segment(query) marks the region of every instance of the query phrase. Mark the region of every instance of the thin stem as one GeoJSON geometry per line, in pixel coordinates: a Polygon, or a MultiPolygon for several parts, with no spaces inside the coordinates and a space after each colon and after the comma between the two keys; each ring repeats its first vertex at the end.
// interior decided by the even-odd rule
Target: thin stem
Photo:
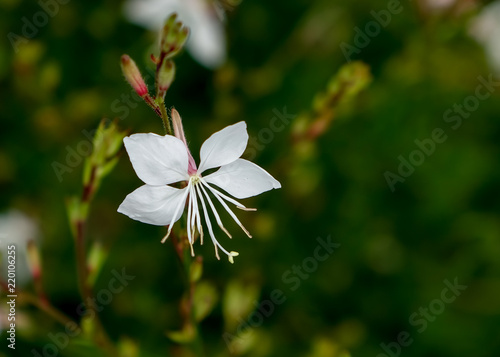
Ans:
{"type": "Polygon", "coordinates": [[[162,121],[167,135],[173,135],[172,126],[171,128],[170,120],[169,120],[165,105],[164,98],[157,98],[158,104],[160,109],[162,121]]]}
{"type": "MultiPolygon", "coordinates": [[[[68,323],[77,323],[55,307],[46,299],[39,297],[28,292],[21,291],[17,289],[16,293],[20,302],[24,301],[38,308],[49,316],[63,325],[65,325],[68,323]]],[[[8,291],[8,286],[6,282],[0,279],[0,286],[3,290],[8,291]]]]}
{"type": "Polygon", "coordinates": [[[196,289],[196,282],[190,280],[191,267],[193,260],[187,252],[185,245],[177,239],[176,235],[172,233],[172,242],[182,267],[183,274],[187,285],[187,294],[186,304],[184,305],[185,309],[182,308],[182,301],[181,304],[181,315],[184,320],[183,322],[184,326],[191,326],[194,331],[194,339],[191,345],[194,351],[196,356],[200,357],[205,356],[203,348],[203,341],[200,334],[198,324],[195,318],[194,307],[194,296],[196,289]]]}
{"type": "Polygon", "coordinates": [[[88,267],[87,269],[86,254],[84,234],[85,220],[81,220],[76,223],[76,238],[75,247],[77,266],[78,285],[80,292],[82,298],[85,303],[88,299],[92,297],[89,287],[87,285],[88,267]]]}
{"type": "Polygon", "coordinates": [[[93,312],[93,325],[95,329],[93,336],[96,343],[111,356],[116,356],[117,352],[112,342],[100,320],[93,296],[92,288],[88,280],[89,271],[87,263],[87,259],[85,235],[85,228],[87,221],[90,203],[97,189],[96,174],[97,167],[92,167],[91,175],[89,181],[84,187],[81,199],[79,203],[79,210],[78,219],[74,220],[75,243],[75,247],[77,270],[78,285],[81,296],[86,309],[93,312]]]}
{"type": "Polygon", "coordinates": [[[69,324],[73,324],[77,325],[77,323],[63,313],[46,300],[42,300],[39,298],[29,293],[25,292],[22,292],[17,295],[22,299],[23,299],[30,304],[36,307],[40,310],[45,313],[56,321],[65,326],[69,324]]]}
{"type": "Polygon", "coordinates": [[[161,119],[162,115],[162,114],[158,106],[152,97],[148,94],[143,97],[143,98],[146,104],[155,111],[155,112],[161,119]]]}

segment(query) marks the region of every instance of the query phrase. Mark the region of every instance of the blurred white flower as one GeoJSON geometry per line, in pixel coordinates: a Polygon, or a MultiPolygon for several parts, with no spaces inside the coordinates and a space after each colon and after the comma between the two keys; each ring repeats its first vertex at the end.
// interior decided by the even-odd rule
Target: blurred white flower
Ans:
{"type": "Polygon", "coordinates": [[[457,0],[425,0],[426,6],[431,9],[444,9],[452,6],[456,1],[457,0]]]}
{"type": "Polygon", "coordinates": [[[481,11],[471,22],[469,29],[470,35],[483,45],[485,50],[488,61],[493,70],[498,74],[500,74],[500,1],[496,1],[484,7],[481,11]]]}
{"type": "Polygon", "coordinates": [[[23,213],[15,210],[10,211],[0,215],[0,250],[2,265],[2,271],[5,275],[1,278],[6,281],[6,274],[8,265],[7,258],[7,247],[11,245],[15,245],[16,271],[16,286],[23,286],[30,282],[32,278],[28,263],[27,247],[29,241],[37,239],[39,234],[38,226],[34,221],[23,213]]]}
{"type": "Polygon", "coordinates": [[[207,206],[208,205],[220,228],[231,238],[231,234],[225,229],[208,193],[211,193],[249,237],[251,237],[225,201],[230,203],[243,210],[250,210],[232,198],[219,191],[216,186],[238,199],[259,195],[263,192],[281,187],[280,183],[264,170],[251,162],[240,158],[247,146],[248,138],[245,121],[227,127],[215,133],[203,143],[200,152],[200,165],[197,169],[186,143],[178,114],[174,113],[174,126],[177,138],[169,135],[163,136],[152,134],[135,134],[125,138],[124,143],[132,164],[138,176],[145,184],[127,196],[119,208],[119,212],[141,222],[160,226],[169,225],[168,231],[162,242],[167,239],[175,222],[179,220],[187,203],[187,232],[192,254],[195,230],[199,231],[201,243],[203,244],[203,231],[200,211],[203,215],[218,258],[218,247],[226,254],[231,263],[238,252],[229,252],[222,247],[214,235],[207,206]],[[168,185],[183,181],[187,183],[186,187],[179,189],[168,185]],[[221,169],[202,177],[203,172],[217,167],[221,169]]]}
{"type": "Polygon", "coordinates": [[[176,12],[183,23],[190,28],[190,36],[187,42],[187,48],[191,55],[200,63],[209,68],[217,68],[225,62],[226,58],[226,39],[224,25],[218,16],[214,7],[208,0],[126,0],[124,7],[125,15],[132,22],[151,30],[156,31],[162,28],[164,22],[171,13],[176,12]]]}

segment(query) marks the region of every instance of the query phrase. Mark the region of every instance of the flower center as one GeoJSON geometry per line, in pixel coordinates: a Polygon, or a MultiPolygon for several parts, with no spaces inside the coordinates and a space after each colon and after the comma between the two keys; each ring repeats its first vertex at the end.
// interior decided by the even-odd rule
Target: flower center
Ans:
{"type": "Polygon", "coordinates": [[[194,186],[199,183],[201,179],[200,175],[196,173],[197,174],[191,175],[189,181],[190,179],[191,184],[194,186]]]}

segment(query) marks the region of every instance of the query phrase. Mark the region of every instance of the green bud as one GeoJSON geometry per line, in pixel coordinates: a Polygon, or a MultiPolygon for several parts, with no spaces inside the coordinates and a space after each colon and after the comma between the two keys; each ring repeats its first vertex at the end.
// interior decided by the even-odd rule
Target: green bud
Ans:
{"type": "Polygon", "coordinates": [[[118,345],[119,356],[124,357],[139,357],[140,355],[140,351],[139,347],[137,343],[131,339],[126,337],[122,337],[119,342],[118,345]]]}
{"type": "Polygon", "coordinates": [[[93,286],[105,261],[107,256],[107,252],[102,246],[101,242],[94,242],[90,250],[87,260],[88,271],[89,273],[88,278],[88,282],[89,286],[93,286]]]}
{"type": "Polygon", "coordinates": [[[217,290],[214,285],[208,282],[204,281],[197,285],[195,291],[193,299],[194,317],[197,322],[199,322],[206,318],[213,310],[219,298],[218,295],[217,290]]]}
{"type": "Polygon", "coordinates": [[[108,119],[103,119],[100,123],[95,134],[93,141],[93,150],[90,156],[86,160],[84,170],[83,182],[84,186],[90,185],[94,181],[100,181],[104,176],[108,174],[110,170],[116,163],[114,161],[122,145],[123,138],[127,135],[126,131],[120,131],[116,120],[111,122],[107,125],[108,119]],[[113,162],[113,166],[109,164],[113,162]]]}
{"type": "Polygon", "coordinates": [[[175,76],[175,66],[173,61],[169,60],[164,60],[160,66],[157,72],[157,82],[156,80],[157,87],[157,97],[162,98],[164,97],[167,91],[174,80],[175,76]]]}
{"type": "Polygon", "coordinates": [[[195,283],[199,281],[202,275],[203,271],[203,264],[202,259],[199,255],[191,264],[190,267],[190,271],[189,273],[190,277],[190,281],[191,283],[195,283]]]}
{"type": "Polygon", "coordinates": [[[174,13],[167,19],[161,33],[161,39],[160,43],[161,51],[160,59],[168,59],[174,57],[183,47],[189,35],[189,31],[187,27],[183,27],[183,22],[177,21],[177,14],[174,13]]]}
{"type": "Polygon", "coordinates": [[[168,331],[166,332],[166,336],[171,340],[179,344],[187,344],[191,342],[195,339],[197,333],[195,328],[190,324],[186,324],[183,328],[182,330],[176,331],[168,331]]]}
{"type": "Polygon", "coordinates": [[[258,284],[250,282],[246,284],[236,280],[232,280],[227,286],[223,299],[223,313],[227,331],[233,331],[239,324],[241,320],[239,319],[244,319],[255,309],[260,293],[260,287],[258,284]]]}
{"type": "Polygon", "coordinates": [[[338,72],[328,83],[326,92],[320,94],[315,97],[313,104],[313,108],[315,112],[320,113],[325,112],[326,110],[335,108],[349,101],[370,84],[372,77],[369,66],[362,62],[358,61],[344,65],[338,72]]]}
{"type": "Polygon", "coordinates": [[[29,240],[27,246],[27,259],[29,268],[32,275],[34,279],[39,279],[41,275],[41,271],[40,254],[39,250],[37,246],[33,240],[29,240]]]}

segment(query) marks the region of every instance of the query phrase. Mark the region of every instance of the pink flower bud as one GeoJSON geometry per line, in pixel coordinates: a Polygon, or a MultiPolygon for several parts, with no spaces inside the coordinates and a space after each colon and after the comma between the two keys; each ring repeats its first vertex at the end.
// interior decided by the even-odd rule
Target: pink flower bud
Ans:
{"type": "Polygon", "coordinates": [[[135,62],[127,55],[123,55],[121,58],[121,65],[122,71],[126,79],[139,96],[143,97],[148,94],[148,90],[143,78],[135,62]]]}
{"type": "Polygon", "coordinates": [[[186,140],[180,115],[176,109],[172,107],[171,113],[172,121],[173,125],[174,135],[185,144],[188,154],[188,172],[190,175],[196,173],[197,169],[196,163],[189,150],[188,145],[186,140]]]}

